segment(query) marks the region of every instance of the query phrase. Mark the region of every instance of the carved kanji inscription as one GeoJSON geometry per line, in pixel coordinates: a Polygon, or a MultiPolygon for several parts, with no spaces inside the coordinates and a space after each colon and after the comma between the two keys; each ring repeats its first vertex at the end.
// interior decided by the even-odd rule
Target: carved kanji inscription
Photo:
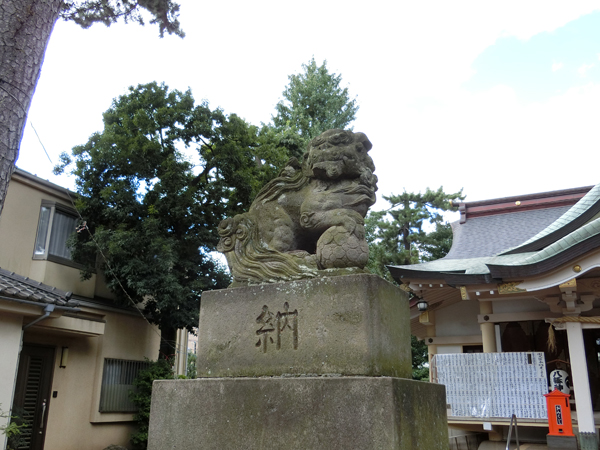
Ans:
{"type": "Polygon", "coordinates": [[[256,330],[256,334],[259,338],[255,345],[258,348],[264,353],[267,353],[268,344],[276,344],[276,349],[281,350],[282,335],[285,340],[285,336],[291,335],[293,350],[298,348],[298,310],[290,311],[289,303],[285,302],[283,306],[283,312],[279,311],[275,314],[272,313],[267,305],[263,306],[261,314],[256,319],[256,323],[260,325],[260,329],[256,330]],[[275,333],[275,339],[273,339],[272,333],[275,333]]]}

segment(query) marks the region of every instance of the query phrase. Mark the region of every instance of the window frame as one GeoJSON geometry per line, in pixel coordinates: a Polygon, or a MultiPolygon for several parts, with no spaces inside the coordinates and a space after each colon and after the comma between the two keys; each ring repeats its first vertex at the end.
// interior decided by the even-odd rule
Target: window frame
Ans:
{"type": "Polygon", "coordinates": [[[139,374],[141,370],[147,369],[150,365],[150,361],[131,360],[112,358],[104,358],[100,388],[100,394],[98,406],[98,412],[102,414],[111,413],[134,413],[138,412],[138,408],[134,406],[129,397],[129,392],[136,389],[132,383],[139,374]],[[123,395],[123,392],[127,392],[127,399],[116,400],[107,398],[111,395],[107,386],[131,386],[131,389],[125,388],[118,389],[113,389],[112,395],[123,395]],[[131,384],[110,382],[108,381],[115,381],[116,377],[120,380],[127,379],[131,381],[131,384]],[[120,364],[118,374],[114,373],[109,374],[108,371],[116,366],[117,363],[120,364]],[[121,402],[122,409],[112,407],[111,402],[121,402]],[[129,366],[130,373],[126,372],[129,366]]]}
{"type": "Polygon", "coordinates": [[[77,263],[70,259],[49,253],[49,251],[55,217],[57,212],[61,214],[77,220],[78,216],[75,210],[55,201],[46,200],[42,200],[38,219],[38,225],[35,239],[32,259],[37,260],[45,260],[81,269],[83,265],[77,263]],[[47,228],[45,231],[44,245],[44,249],[43,253],[36,252],[36,249],[39,238],[40,226],[40,221],[42,220],[43,208],[47,208],[50,210],[47,228]]]}

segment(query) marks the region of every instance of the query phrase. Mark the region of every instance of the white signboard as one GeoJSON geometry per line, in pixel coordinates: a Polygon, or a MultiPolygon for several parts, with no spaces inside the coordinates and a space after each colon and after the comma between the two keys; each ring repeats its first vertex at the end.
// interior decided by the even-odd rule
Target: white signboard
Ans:
{"type": "Polygon", "coordinates": [[[511,417],[514,413],[518,418],[547,419],[546,401],[543,395],[548,393],[544,354],[540,352],[528,352],[526,353],[492,353],[446,354],[436,355],[432,363],[432,368],[435,382],[446,385],[447,402],[451,409],[451,416],[488,418],[495,417],[511,417]]]}

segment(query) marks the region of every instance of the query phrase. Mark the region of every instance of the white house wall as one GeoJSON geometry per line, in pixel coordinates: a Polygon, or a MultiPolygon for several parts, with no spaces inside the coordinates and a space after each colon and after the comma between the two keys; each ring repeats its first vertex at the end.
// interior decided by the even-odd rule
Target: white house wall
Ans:
{"type": "Polygon", "coordinates": [[[452,354],[461,353],[463,352],[462,345],[438,345],[437,348],[437,354],[452,354]]]}
{"type": "Polygon", "coordinates": [[[65,190],[53,190],[44,185],[33,183],[29,180],[18,175],[13,175],[0,219],[0,267],[17,273],[35,280],[84,297],[94,297],[96,280],[94,275],[88,280],[81,280],[80,271],[76,268],[50,262],[46,260],[36,260],[32,259],[37,231],[41,204],[43,200],[54,201],[70,208],[71,204],[65,190]]]}
{"type": "Polygon", "coordinates": [[[24,338],[25,343],[54,347],[56,351],[51,391],[56,393],[56,397],[51,398],[48,409],[48,420],[44,450],[101,450],[112,444],[127,446],[133,429],[132,414],[124,413],[102,413],[98,411],[104,359],[109,358],[132,360],[156,359],[160,336],[154,328],[147,325],[144,319],[138,316],[107,311],[104,317],[103,334],[95,336],[86,336],[83,332],[91,334],[89,330],[71,329],[59,330],[61,319],[48,319],[26,330],[24,338]],[[68,347],[69,351],[68,362],[65,368],[60,368],[60,358],[62,347],[68,347]]]}
{"type": "Polygon", "coordinates": [[[477,301],[462,301],[445,308],[436,310],[435,313],[436,322],[435,327],[435,334],[438,337],[453,336],[462,336],[477,335],[481,333],[477,318],[479,311],[479,305],[477,301]]]}
{"type": "Polygon", "coordinates": [[[505,299],[498,300],[493,302],[493,314],[508,313],[533,312],[542,311],[549,311],[548,305],[533,298],[518,298],[520,299],[503,300],[505,299]]]}
{"type": "MultiPolygon", "coordinates": [[[[81,303],[75,316],[72,311],[61,317],[63,311],[57,309],[51,316],[21,332],[23,322],[28,323],[41,315],[45,304],[31,305],[13,301],[0,301],[0,408],[6,412],[12,406],[21,340],[28,345],[51,347],[56,352],[51,384],[51,394],[47,410],[47,423],[44,450],[101,450],[112,444],[127,446],[133,426],[131,413],[99,413],[100,389],[105,358],[139,361],[157,358],[160,341],[160,335],[156,327],[149,325],[139,313],[115,308],[103,299],[112,297],[100,274],[82,282],[78,268],[49,260],[33,259],[33,254],[42,200],[53,201],[70,208],[71,204],[66,190],[17,170],[13,175],[0,220],[0,267],[64,291],[72,292],[81,303]],[[69,347],[68,362],[64,368],[59,367],[62,347],[69,347]]],[[[4,448],[4,436],[0,433],[0,449],[4,448]]]]}

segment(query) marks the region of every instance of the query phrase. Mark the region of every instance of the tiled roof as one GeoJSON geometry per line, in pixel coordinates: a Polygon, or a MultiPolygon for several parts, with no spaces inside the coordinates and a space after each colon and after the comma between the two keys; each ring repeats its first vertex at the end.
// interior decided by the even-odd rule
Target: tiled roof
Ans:
{"type": "Polygon", "coordinates": [[[458,206],[461,214],[461,223],[476,217],[507,213],[512,213],[534,209],[544,209],[565,206],[571,207],[588,193],[594,186],[583,187],[551,191],[507,197],[467,202],[453,202],[453,206],[458,206]]]}
{"type": "Polygon", "coordinates": [[[0,268],[0,296],[11,298],[17,300],[25,300],[31,302],[38,302],[41,304],[53,304],[58,306],[71,307],[79,306],[79,302],[69,300],[71,294],[56,288],[0,268]]]}
{"type": "Polygon", "coordinates": [[[395,267],[406,269],[433,272],[451,272],[469,274],[486,274],[490,273],[489,266],[521,266],[535,264],[553,257],[562,252],[595,236],[600,235],[600,218],[589,223],[540,251],[517,254],[510,254],[504,255],[455,259],[443,258],[438,260],[412,265],[397,266],[395,267]]]}
{"type": "Polygon", "coordinates": [[[453,223],[453,247],[447,256],[439,260],[420,264],[389,267],[394,278],[436,279],[443,278],[450,284],[488,282],[506,277],[529,276],[553,270],[566,261],[600,247],[600,218],[595,218],[600,212],[600,184],[593,188],[572,207],[564,206],[529,210],[525,211],[468,218],[463,224],[453,223]]]}
{"type": "MultiPolygon", "coordinates": [[[[551,234],[556,233],[557,235],[554,239],[563,237],[571,232],[577,227],[582,225],[582,222],[597,214],[600,209],[600,183],[595,186],[582,198],[559,218],[547,226],[534,236],[512,249],[507,248],[506,253],[515,253],[522,249],[525,251],[533,250],[532,246],[536,241],[540,241],[544,238],[549,238],[551,234]],[[563,231],[562,236],[558,235],[562,229],[563,231]],[[579,220],[580,223],[575,223],[579,220]]],[[[539,248],[543,248],[547,243],[539,244],[539,248]]]]}
{"type": "Polygon", "coordinates": [[[450,252],[443,259],[466,259],[494,256],[507,249],[517,246],[548,226],[569,210],[569,206],[558,207],[525,211],[472,218],[461,224],[457,222],[453,223],[453,243],[450,252]]]}
{"type": "Polygon", "coordinates": [[[571,247],[586,240],[591,237],[600,234],[600,219],[596,219],[571,233],[542,250],[534,254],[523,259],[522,264],[529,264],[546,259],[571,247]]]}
{"type": "Polygon", "coordinates": [[[444,258],[433,261],[410,265],[387,266],[405,270],[438,273],[457,273],[471,275],[489,274],[488,264],[503,265],[510,265],[515,262],[521,261],[523,257],[532,255],[532,252],[527,254],[480,257],[459,259],[450,259],[444,258]]]}
{"type": "Polygon", "coordinates": [[[492,262],[488,264],[491,273],[495,276],[509,276],[520,273],[533,274],[540,272],[539,268],[547,267],[547,262],[563,253],[568,254],[572,257],[578,256],[599,247],[600,239],[600,217],[565,236],[538,252],[506,255],[499,256],[500,262],[492,262]],[[517,259],[501,261],[502,259],[511,256],[519,257],[517,259]]]}

